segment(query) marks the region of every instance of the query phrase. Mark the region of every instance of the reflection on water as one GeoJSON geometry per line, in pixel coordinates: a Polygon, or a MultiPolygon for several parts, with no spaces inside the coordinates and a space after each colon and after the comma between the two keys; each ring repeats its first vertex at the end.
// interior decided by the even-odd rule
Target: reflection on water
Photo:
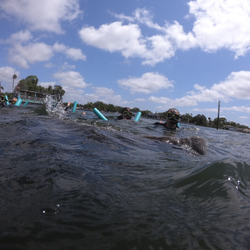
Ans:
{"type": "Polygon", "coordinates": [[[1,209],[0,226],[0,249],[160,249],[250,249],[249,230],[250,199],[249,186],[250,174],[249,135],[234,132],[182,124],[179,132],[169,132],[153,125],[154,120],[142,118],[138,122],[114,119],[118,114],[104,113],[109,121],[101,121],[90,111],[83,115],[81,111],[56,113],[48,112],[31,105],[26,107],[13,107],[0,109],[1,120],[0,125],[0,205],[1,209]],[[195,155],[189,149],[160,141],[145,138],[145,136],[159,137],[166,136],[173,138],[188,138],[192,136],[201,136],[207,140],[207,155],[195,155]]]}

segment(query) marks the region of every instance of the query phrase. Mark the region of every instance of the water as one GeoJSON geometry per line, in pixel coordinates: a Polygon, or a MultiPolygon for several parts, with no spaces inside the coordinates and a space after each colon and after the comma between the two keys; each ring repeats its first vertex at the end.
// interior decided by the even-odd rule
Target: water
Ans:
{"type": "Polygon", "coordinates": [[[181,124],[181,130],[173,133],[153,125],[154,120],[141,118],[139,122],[112,119],[119,114],[103,113],[110,121],[100,121],[93,112],[87,112],[84,116],[80,111],[65,113],[62,108],[48,114],[35,106],[29,105],[25,107],[16,107],[0,108],[0,231],[0,249],[98,249],[140,249],[144,250],[177,249],[250,249],[250,175],[249,134],[213,129],[185,124],[181,124]],[[207,155],[200,155],[188,148],[145,138],[143,136],[166,136],[174,138],[195,136],[203,136],[207,142],[207,155]]]}

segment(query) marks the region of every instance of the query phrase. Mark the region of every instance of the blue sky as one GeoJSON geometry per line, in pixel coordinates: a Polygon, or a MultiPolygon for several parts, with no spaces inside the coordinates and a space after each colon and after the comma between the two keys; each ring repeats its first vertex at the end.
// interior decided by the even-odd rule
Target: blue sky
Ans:
{"type": "Polygon", "coordinates": [[[16,83],[30,75],[36,75],[39,79],[39,85],[46,86],[60,84],[66,91],[64,101],[76,101],[82,104],[89,102],[101,101],[121,106],[136,107],[141,109],[162,112],[172,107],[178,108],[181,113],[202,114],[213,119],[217,117],[218,100],[221,105],[221,115],[229,121],[233,121],[250,126],[250,59],[250,0],[186,0],[178,1],[174,0],[162,1],[136,0],[130,1],[104,0],[45,0],[41,1],[25,0],[1,0],[0,9],[0,80],[5,91],[11,91],[13,73],[17,75],[16,83]]]}

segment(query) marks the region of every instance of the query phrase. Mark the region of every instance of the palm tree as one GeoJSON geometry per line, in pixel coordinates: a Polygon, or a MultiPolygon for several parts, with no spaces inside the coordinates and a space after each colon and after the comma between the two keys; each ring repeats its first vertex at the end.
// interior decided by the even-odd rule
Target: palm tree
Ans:
{"type": "Polygon", "coordinates": [[[13,83],[12,90],[14,93],[14,81],[17,77],[17,75],[15,73],[13,76],[13,83]]]}

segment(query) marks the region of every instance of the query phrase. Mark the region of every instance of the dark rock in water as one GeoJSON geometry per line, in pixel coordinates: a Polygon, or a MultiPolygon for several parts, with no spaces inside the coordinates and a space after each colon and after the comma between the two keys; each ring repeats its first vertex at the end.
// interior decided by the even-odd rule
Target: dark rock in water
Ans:
{"type": "Polygon", "coordinates": [[[191,138],[190,136],[191,144],[191,148],[202,155],[205,155],[207,152],[207,147],[206,140],[202,137],[196,136],[192,136],[191,138]]]}
{"type": "Polygon", "coordinates": [[[192,136],[188,138],[178,138],[180,139],[169,137],[151,137],[145,136],[145,138],[157,140],[162,141],[173,144],[179,146],[185,146],[189,147],[198,153],[202,155],[205,155],[207,152],[207,146],[206,141],[203,137],[197,136],[192,136]]]}

